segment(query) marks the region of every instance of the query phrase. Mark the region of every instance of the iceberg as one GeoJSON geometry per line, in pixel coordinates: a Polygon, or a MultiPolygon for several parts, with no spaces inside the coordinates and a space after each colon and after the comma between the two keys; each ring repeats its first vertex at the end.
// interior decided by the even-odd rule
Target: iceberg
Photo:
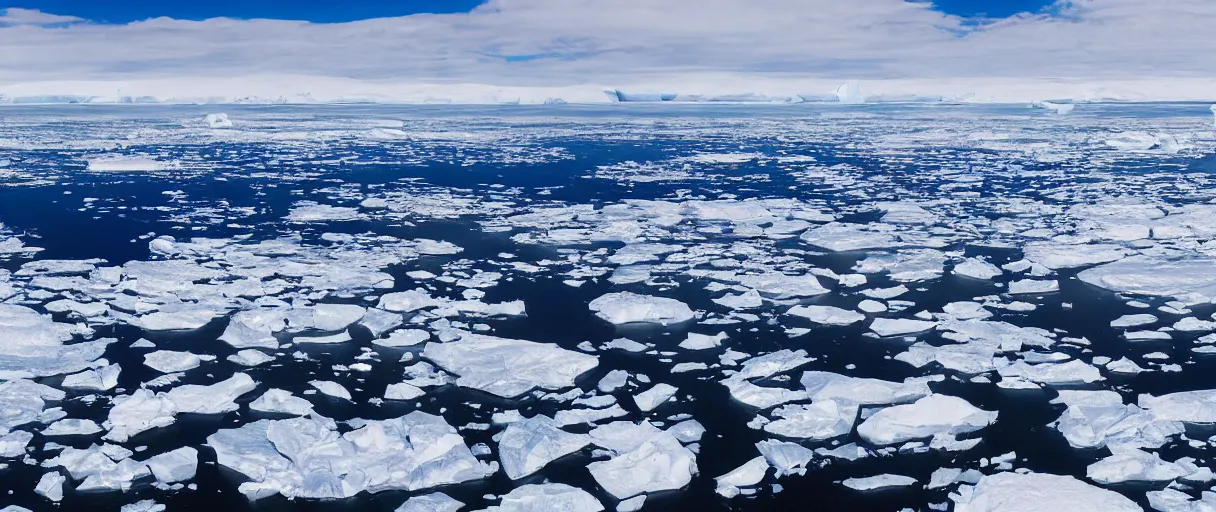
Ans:
{"type": "Polygon", "coordinates": [[[215,129],[226,128],[232,128],[233,124],[226,113],[215,113],[211,114],[207,114],[202,121],[209,126],[208,127],[215,129]]]}

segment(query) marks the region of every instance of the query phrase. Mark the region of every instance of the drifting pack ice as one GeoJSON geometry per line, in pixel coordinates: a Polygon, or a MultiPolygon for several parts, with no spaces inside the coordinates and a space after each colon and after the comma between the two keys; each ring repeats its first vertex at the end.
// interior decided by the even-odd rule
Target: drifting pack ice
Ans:
{"type": "MultiPolygon", "coordinates": [[[[1209,427],[1216,419],[1216,254],[1211,112],[1206,105],[1110,105],[1054,100],[1022,105],[853,106],[866,95],[846,85],[831,106],[663,108],[534,106],[445,108],[256,106],[123,108],[13,107],[0,125],[0,470],[5,510],[84,509],[138,511],[302,506],[403,511],[535,511],[792,509],[991,512],[1216,510],[1209,427]]],[[[618,101],[648,98],[616,90],[618,101]]]]}

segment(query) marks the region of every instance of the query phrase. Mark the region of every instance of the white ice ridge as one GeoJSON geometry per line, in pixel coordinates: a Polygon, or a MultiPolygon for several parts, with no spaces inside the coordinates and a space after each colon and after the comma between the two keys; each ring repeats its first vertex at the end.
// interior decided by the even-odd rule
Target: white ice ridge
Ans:
{"type": "Polygon", "coordinates": [[[900,79],[855,81],[826,77],[763,78],[737,75],[693,75],[658,77],[643,82],[562,86],[504,86],[470,83],[463,84],[364,80],[334,77],[298,75],[261,75],[236,77],[192,76],[159,79],[47,81],[0,84],[0,101],[8,103],[120,103],[222,104],[241,103],[283,104],[364,103],[423,104],[577,104],[635,102],[840,103],[925,102],[1018,103],[1058,107],[1062,105],[1099,101],[1210,101],[1216,99],[1216,78],[1045,79],[973,78],[933,79],[900,79]]]}

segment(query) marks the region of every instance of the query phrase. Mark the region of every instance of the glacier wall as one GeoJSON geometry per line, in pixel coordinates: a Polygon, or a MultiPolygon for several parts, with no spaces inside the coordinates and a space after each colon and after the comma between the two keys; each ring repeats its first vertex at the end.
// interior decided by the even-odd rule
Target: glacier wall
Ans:
{"type": "Polygon", "coordinates": [[[595,104],[625,102],[678,103],[724,102],[737,103],[785,103],[832,102],[847,104],[886,102],[1040,103],[1065,99],[1074,102],[1116,101],[1216,101],[1216,78],[1126,79],[1121,80],[993,78],[846,81],[826,78],[762,78],[738,76],[698,76],[643,79],[628,84],[586,84],[562,86],[501,86],[467,83],[438,83],[360,80],[330,77],[282,75],[231,78],[192,77],[120,80],[56,81],[0,84],[0,104],[129,103],[210,104],[307,104],[330,103],[447,104],[595,104]]]}

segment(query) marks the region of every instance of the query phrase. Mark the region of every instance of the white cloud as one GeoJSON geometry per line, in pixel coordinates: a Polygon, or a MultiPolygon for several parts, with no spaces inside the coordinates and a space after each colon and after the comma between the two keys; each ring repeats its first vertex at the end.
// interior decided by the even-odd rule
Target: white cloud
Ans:
{"type": "MultiPolygon", "coordinates": [[[[195,22],[160,18],[124,25],[80,24],[44,28],[33,20],[0,28],[0,83],[77,79],[125,79],[176,76],[235,77],[272,74],[348,77],[371,80],[472,82],[503,85],[553,85],[669,81],[681,76],[816,77],[827,79],[943,79],[1021,77],[1103,78],[1158,77],[1210,77],[1216,66],[1216,38],[1209,36],[1216,23],[1216,3],[1209,0],[1059,0],[1064,16],[1026,15],[979,25],[929,9],[929,4],[896,0],[615,0],[493,0],[470,13],[378,19],[339,24],[314,24],[290,21],[215,19],[195,22]]],[[[75,19],[10,8],[6,18],[64,22],[75,19]]]]}
{"type": "Polygon", "coordinates": [[[84,21],[83,19],[73,16],[66,16],[44,13],[38,10],[19,8],[8,8],[3,10],[4,14],[0,18],[0,25],[48,25],[74,23],[84,21]]]}

